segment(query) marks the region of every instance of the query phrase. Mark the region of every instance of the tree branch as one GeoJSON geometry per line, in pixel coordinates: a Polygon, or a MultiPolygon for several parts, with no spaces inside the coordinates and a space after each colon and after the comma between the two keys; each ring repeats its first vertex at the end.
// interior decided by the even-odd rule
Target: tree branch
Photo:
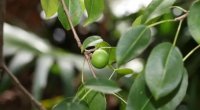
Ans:
{"type": "Polygon", "coordinates": [[[7,73],[9,77],[10,77],[12,81],[19,90],[24,93],[24,95],[28,97],[33,105],[39,110],[45,110],[45,109],[41,104],[41,103],[36,100],[22,85],[19,81],[8,68],[5,64],[4,62],[3,53],[3,43],[4,45],[3,36],[3,28],[5,16],[5,0],[0,0],[0,69],[6,73],[7,73]]]}
{"type": "MultiPolygon", "coordinates": [[[[73,25],[70,15],[68,8],[66,5],[64,0],[61,0],[62,5],[66,15],[71,28],[74,36],[74,38],[76,41],[79,48],[81,49],[82,45],[82,44],[78,35],[73,25]]],[[[96,78],[96,74],[90,63],[90,55],[86,52],[84,52],[84,55],[88,63],[90,69],[92,73],[94,78],[96,78]]]]}
{"type": "Polygon", "coordinates": [[[64,1],[65,0],[61,0],[63,7],[64,10],[66,14],[71,28],[75,39],[79,48],[83,47],[82,46],[82,44],[76,31],[73,26],[73,25],[72,21],[70,17],[70,14],[66,5],[64,1]]]}

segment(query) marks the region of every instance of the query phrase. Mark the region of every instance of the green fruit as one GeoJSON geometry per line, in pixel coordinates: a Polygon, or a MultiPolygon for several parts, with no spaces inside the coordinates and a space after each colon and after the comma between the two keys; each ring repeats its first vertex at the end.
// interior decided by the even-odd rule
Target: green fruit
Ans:
{"type": "Polygon", "coordinates": [[[93,66],[99,69],[103,68],[108,64],[109,60],[109,55],[105,50],[99,49],[95,51],[94,52],[92,55],[92,57],[91,62],[93,66]]]}

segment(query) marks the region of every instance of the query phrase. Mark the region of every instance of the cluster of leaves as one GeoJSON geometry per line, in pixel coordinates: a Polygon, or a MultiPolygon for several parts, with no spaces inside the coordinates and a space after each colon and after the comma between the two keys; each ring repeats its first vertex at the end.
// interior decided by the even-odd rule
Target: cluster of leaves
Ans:
{"type": "MultiPolygon", "coordinates": [[[[83,15],[84,10],[87,10],[87,14],[88,18],[85,21],[84,25],[87,25],[93,22],[99,18],[103,12],[104,8],[104,0],[83,0],[63,0],[65,4],[69,9],[69,13],[73,24],[75,26],[79,24],[83,15]]],[[[58,18],[62,24],[64,28],[68,30],[71,29],[70,25],[67,19],[67,17],[65,13],[65,11],[62,4],[59,0],[41,0],[42,7],[44,10],[47,18],[49,18],[55,14],[57,13],[58,14],[58,18]]]]}
{"type": "MultiPolygon", "coordinates": [[[[186,13],[183,16],[169,20],[159,21],[152,23],[154,21],[159,17],[169,12],[171,7],[175,2],[175,0],[153,0],[144,11],[143,15],[138,17],[131,28],[120,38],[116,47],[111,46],[98,36],[91,36],[86,39],[83,43],[82,52],[87,51],[87,47],[96,47],[93,49],[103,49],[108,52],[110,56],[108,66],[112,67],[113,73],[108,79],[97,78],[93,78],[82,82],[83,83],[76,95],[73,99],[66,100],[60,103],[53,108],[55,110],[106,110],[106,105],[105,94],[112,94],[120,99],[126,104],[126,110],[174,110],[181,102],[185,96],[188,84],[188,75],[187,71],[184,66],[184,62],[188,56],[183,58],[182,53],[176,45],[177,38],[181,27],[182,22],[186,16],[188,19],[188,26],[192,36],[197,43],[200,44],[200,37],[199,39],[200,31],[200,20],[200,14],[198,14],[200,9],[200,1],[195,1],[188,12],[180,7],[178,8],[186,13]],[[131,69],[125,68],[119,68],[123,65],[135,58],[145,50],[151,42],[151,27],[152,27],[165,22],[173,22],[175,21],[179,21],[179,26],[173,43],[167,42],[161,43],[154,47],[149,56],[143,72],[138,75],[135,80],[130,90],[127,100],[127,102],[118,95],[118,93],[121,89],[117,85],[117,81],[111,80],[114,73],[124,76],[123,75],[134,73],[131,69]]],[[[42,5],[48,18],[49,17],[58,11],[58,17],[66,30],[71,28],[67,19],[66,13],[62,3],[64,3],[68,8],[70,15],[72,21],[74,26],[79,24],[82,15],[85,7],[88,15],[88,17],[84,24],[88,24],[98,19],[98,18],[103,12],[104,3],[103,0],[84,0],[83,4],[78,0],[62,0],[65,2],[61,2],[54,0],[42,0],[42,5]],[[56,10],[49,10],[54,9],[56,10]]]]}

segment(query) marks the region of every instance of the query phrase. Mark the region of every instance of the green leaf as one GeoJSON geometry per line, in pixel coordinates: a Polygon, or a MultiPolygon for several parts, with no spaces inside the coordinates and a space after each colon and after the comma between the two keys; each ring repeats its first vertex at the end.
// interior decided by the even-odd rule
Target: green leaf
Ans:
{"type": "Polygon", "coordinates": [[[151,20],[164,14],[169,11],[171,6],[173,5],[176,0],[152,0],[152,1],[145,10],[143,16],[142,23],[147,23],[151,20]]]}
{"type": "Polygon", "coordinates": [[[87,11],[88,17],[85,23],[85,25],[87,25],[98,19],[103,12],[104,8],[104,0],[84,0],[85,6],[87,11]]]}
{"type": "Polygon", "coordinates": [[[175,110],[176,108],[181,102],[184,98],[186,94],[188,85],[188,74],[186,69],[184,69],[184,72],[181,84],[179,88],[176,93],[170,101],[161,107],[160,108],[159,110],[175,110]]]}
{"type": "Polygon", "coordinates": [[[47,18],[51,17],[53,15],[57,12],[58,8],[59,2],[58,0],[41,0],[41,3],[42,7],[45,12],[47,18]]]}
{"type": "Polygon", "coordinates": [[[52,110],[89,110],[89,109],[85,104],[77,102],[70,102],[66,100],[64,101],[63,101],[60,103],[54,106],[52,110]]]}
{"type": "Polygon", "coordinates": [[[187,89],[188,85],[188,75],[186,70],[185,69],[183,76],[180,86],[172,93],[164,98],[161,99],[157,101],[154,100],[152,95],[147,87],[146,83],[145,82],[144,74],[143,73],[139,76],[137,78],[132,86],[128,96],[127,106],[126,110],[175,110],[175,109],[181,102],[186,94],[187,89]]]}
{"type": "Polygon", "coordinates": [[[116,62],[116,47],[112,47],[110,48],[109,48],[107,52],[109,53],[109,64],[113,64],[112,63],[116,62]]]}
{"type": "Polygon", "coordinates": [[[81,50],[82,48],[82,51],[89,47],[94,46],[95,46],[100,43],[104,41],[103,40],[100,36],[91,36],[87,38],[84,40],[81,50]]]}
{"type": "Polygon", "coordinates": [[[142,15],[141,15],[137,17],[132,24],[132,26],[136,26],[140,25],[143,17],[142,15]]]}
{"type": "Polygon", "coordinates": [[[117,62],[119,66],[125,63],[126,63],[138,55],[143,52],[143,51],[148,45],[150,41],[151,33],[150,34],[150,29],[143,25],[141,25],[139,26],[133,27],[121,37],[117,45],[116,54],[116,56],[117,62]]]}
{"type": "Polygon", "coordinates": [[[127,105],[126,110],[156,110],[154,106],[150,103],[152,102],[150,102],[152,97],[151,94],[149,94],[148,88],[146,86],[144,75],[142,72],[136,79],[133,84],[130,90],[128,97],[127,105]]]}
{"type": "MultiPolygon", "coordinates": [[[[83,13],[83,9],[82,11],[80,0],[65,0],[65,3],[68,8],[71,20],[72,20],[73,26],[75,26],[79,24],[83,13]]],[[[58,13],[58,18],[65,29],[69,30],[71,29],[70,24],[69,25],[68,19],[63,8],[63,6],[59,6],[58,13]]]]}
{"type": "Polygon", "coordinates": [[[183,65],[182,56],[179,50],[171,44],[169,43],[164,43],[160,44],[153,49],[147,61],[146,67],[145,70],[145,79],[150,90],[156,100],[160,99],[160,98],[165,96],[172,92],[178,85],[180,82],[182,77],[183,71],[183,65]]]}
{"type": "Polygon", "coordinates": [[[100,92],[108,94],[116,93],[120,91],[121,89],[117,86],[116,82],[112,81],[113,80],[103,79],[92,79],[88,80],[85,84],[85,86],[88,90],[89,89],[100,92]]]}
{"type": "Polygon", "coordinates": [[[194,2],[194,3],[190,8],[188,17],[187,21],[188,19],[187,23],[188,21],[188,27],[191,34],[195,41],[199,44],[200,44],[200,16],[199,12],[200,8],[200,1],[196,1],[198,2],[194,2]]]}
{"type": "Polygon", "coordinates": [[[84,100],[89,106],[89,109],[92,110],[106,110],[106,99],[104,95],[100,93],[92,91],[91,91],[84,100]]]}
{"type": "Polygon", "coordinates": [[[106,42],[105,41],[98,43],[95,47],[95,48],[108,47],[112,47],[106,42]]]}
{"type": "Polygon", "coordinates": [[[121,75],[123,75],[132,74],[133,72],[133,70],[128,68],[118,68],[120,69],[116,69],[115,72],[121,75]]]}

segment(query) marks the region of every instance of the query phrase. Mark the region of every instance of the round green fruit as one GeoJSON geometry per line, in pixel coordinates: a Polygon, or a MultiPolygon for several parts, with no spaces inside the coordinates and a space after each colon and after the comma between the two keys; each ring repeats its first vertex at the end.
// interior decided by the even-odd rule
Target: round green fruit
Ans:
{"type": "Polygon", "coordinates": [[[109,59],[109,55],[105,50],[99,49],[97,51],[96,49],[92,55],[92,57],[91,62],[93,66],[99,69],[104,68],[108,63],[109,59]]]}

